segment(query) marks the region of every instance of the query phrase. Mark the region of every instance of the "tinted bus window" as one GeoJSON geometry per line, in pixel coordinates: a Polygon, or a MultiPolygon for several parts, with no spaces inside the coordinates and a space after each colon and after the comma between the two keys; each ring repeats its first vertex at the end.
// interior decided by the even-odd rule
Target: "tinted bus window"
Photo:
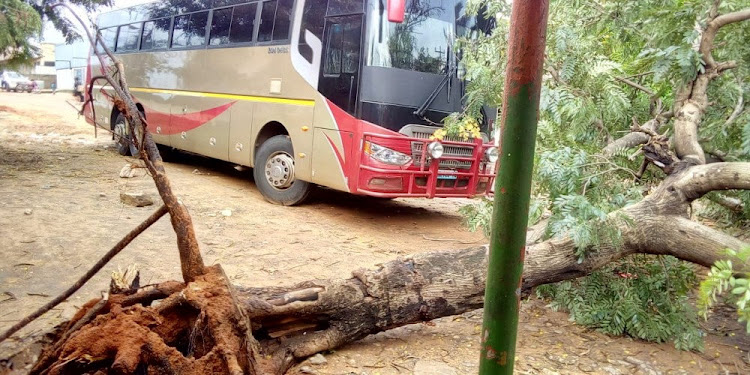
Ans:
{"type": "Polygon", "coordinates": [[[359,62],[360,40],[361,32],[359,24],[351,23],[346,23],[342,24],[331,24],[328,36],[324,67],[324,74],[357,73],[359,66],[359,62]]]}
{"type": "Polygon", "coordinates": [[[292,10],[293,0],[278,0],[278,6],[276,12],[274,24],[273,40],[285,40],[289,38],[290,21],[291,15],[292,10]]]}
{"type": "Polygon", "coordinates": [[[141,23],[120,26],[118,35],[117,40],[117,45],[116,50],[119,52],[133,51],[138,49],[138,41],[140,34],[141,23]]]}
{"type": "Polygon", "coordinates": [[[206,9],[210,9],[212,0],[189,0],[187,1],[168,1],[171,7],[177,14],[184,13],[206,9]]]}
{"type": "Polygon", "coordinates": [[[343,28],[341,24],[333,24],[329,26],[331,31],[328,34],[327,46],[328,46],[325,56],[324,74],[341,74],[341,68],[342,45],[343,35],[343,28]]]}
{"type": "Polygon", "coordinates": [[[342,42],[343,46],[342,48],[343,52],[342,57],[342,73],[355,73],[358,71],[360,58],[361,32],[361,28],[360,23],[351,23],[345,23],[344,35],[342,42]]]}
{"type": "Polygon", "coordinates": [[[232,17],[232,8],[226,8],[224,9],[214,10],[213,15],[210,34],[209,45],[220,45],[229,43],[230,26],[232,17]]]}
{"type": "Polygon", "coordinates": [[[239,4],[246,3],[251,1],[253,0],[214,0],[213,7],[218,8],[225,6],[239,4]]]}
{"type": "Polygon", "coordinates": [[[206,11],[175,17],[172,40],[172,47],[175,48],[181,47],[200,46],[205,44],[206,34],[205,36],[207,22],[208,12],[206,11]]]}
{"type": "Polygon", "coordinates": [[[235,6],[232,16],[231,27],[229,38],[230,43],[236,43],[251,42],[253,37],[254,23],[256,17],[257,3],[250,4],[235,6]]]}
{"type": "Polygon", "coordinates": [[[171,19],[169,18],[163,18],[153,21],[145,22],[142,35],[141,46],[141,50],[152,49],[159,49],[166,48],[168,44],[169,34],[169,30],[171,19]]]}
{"type": "Polygon", "coordinates": [[[386,0],[368,2],[368,27],[366,40],[368,52],[366,65],[418,71],[427,73],[444,74],[447,68],[448,56],[447,52],[453,43],[451,36],[453,32],[456,15],[453,6],[442,0],[407,0],[404,23],[389,23],[384,7],[386,0]]]}
{"type": "Polygon", "coordinates": [[[328,4],[327,16],[343,15],[363,12],[363,0],[330,0],[328,4]]]}
{"type": "MultiPolygon", "coordinates": [[[[103,43],[111,50],[114,51],[118,27],[114,27],[101,30],[100,31],[103,43]]],[[[97,42],[97,50],[101,50],[102,53],[103,50],[97,42]]]]}
{"type": "Polygon", "coordinates": [[[260,23],[258,35],[258,41],[270,41],[272,37],[274,19],[276,7],[276,0],[264,2],[262,6],[262,10],[260,23]]]}

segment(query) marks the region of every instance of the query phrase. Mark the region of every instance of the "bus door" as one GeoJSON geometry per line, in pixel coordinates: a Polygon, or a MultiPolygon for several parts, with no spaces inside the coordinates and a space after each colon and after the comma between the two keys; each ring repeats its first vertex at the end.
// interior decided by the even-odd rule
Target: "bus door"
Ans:
{"type": "Polygon", "coordinates": [[[326,17],[324,39],[325,43],[319,83],[319,91],[335,104],[351,114],[355,114],[359,80],[360,53],[362,30],[362,14],[344,16],[326,17]]]}

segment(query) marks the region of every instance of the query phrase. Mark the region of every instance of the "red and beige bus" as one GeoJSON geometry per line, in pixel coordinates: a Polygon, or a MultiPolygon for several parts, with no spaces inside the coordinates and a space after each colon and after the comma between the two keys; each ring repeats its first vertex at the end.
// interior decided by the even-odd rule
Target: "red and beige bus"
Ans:
{"type": "MultiPolygon", "coordinates": [[[[455,38],[485,31],[490,21],[465,15],[465,0],[165,0],[101,14],[96,22],[106,44],[124,63],[130,88],[148,123],[148,130],[158,144],[253,168],[256,185],[266,199],[277,204],[292,205],[302,202],[316,184],[354,194],[387,198],[400,197],[470,197],[491,192],[498,150],[487,135],[492,133],[492,116],[483,116],[481,140],[429,139],[448,114],[461,110],[464,87],[454,47],[455,38]]],[[[95,120],[89,107],[87,120],[108,127],[125,139],[128,132],[123,116],[113,106],[107,86],[94,86],[95,120]]],[[[103,71],[96,58],[90,58],[88,78],[103,71]]],[[[133,153],[126,141],[116,147],[121,154],[133,153]]]]}

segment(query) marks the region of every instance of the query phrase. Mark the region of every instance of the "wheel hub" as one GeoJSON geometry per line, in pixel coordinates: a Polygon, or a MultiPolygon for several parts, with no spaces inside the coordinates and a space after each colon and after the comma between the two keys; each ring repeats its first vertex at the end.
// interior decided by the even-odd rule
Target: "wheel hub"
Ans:
{"type": "Polygon", "coordinates": [[[271,185],[273,187],[278,190],[282,190],[291,186],[294,181],[294,160],[290,155],[284,152],[277,152],[269,157],[265,165],[265,174],[266,178],[271,185]]]}
{"type": "Polygon", "coordinates": [[[116,136],[116,141],[121,144],[127,144],[127,132],[126,123],[122,122],[123,123],[119,123],[115,124],[114,132],[116,136]]]}

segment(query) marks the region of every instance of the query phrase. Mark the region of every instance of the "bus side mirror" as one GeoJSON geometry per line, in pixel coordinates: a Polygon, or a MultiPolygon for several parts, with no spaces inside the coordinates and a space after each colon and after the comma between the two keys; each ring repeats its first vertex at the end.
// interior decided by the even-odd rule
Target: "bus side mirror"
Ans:
{"type": "Polygon", "coordinates": [[[405,0],[387,0],[388,20],[390,22],[399,23],[403,23],[405,14],[405,0]]]}

